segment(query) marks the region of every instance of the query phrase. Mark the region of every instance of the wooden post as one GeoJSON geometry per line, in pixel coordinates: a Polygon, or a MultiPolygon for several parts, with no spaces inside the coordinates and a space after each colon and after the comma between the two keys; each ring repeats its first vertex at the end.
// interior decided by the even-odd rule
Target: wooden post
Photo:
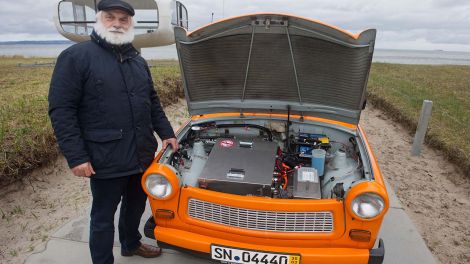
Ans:
{"type": "Polygon", "coordinates": [[[433,102],[428,100],[424,100],[423,103],[421,113],[418,124],[417,128],[412,147],[411,154],[413,156],[419,156],[421,153],[422,146],[424,142],[425,137],[431,115],[431,113],[433,102]]]}

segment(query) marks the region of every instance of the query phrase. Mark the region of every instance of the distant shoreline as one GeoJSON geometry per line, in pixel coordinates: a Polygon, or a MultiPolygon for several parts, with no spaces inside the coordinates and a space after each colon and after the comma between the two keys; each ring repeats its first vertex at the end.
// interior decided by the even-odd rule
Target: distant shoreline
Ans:
{"type": "Polygon", "coordinates": [[[8,41],[0,42],[0,45],[39,45],[37,44],[44,45],[48,45],[67,44],[74,44],[74,42],[67,40],[55,40],[51,41],[8,41]]]}
{"type": "MultiPolygon", "coordinates": [[[[386,49],[376,48],[374,52],[373,62],[380,63],[423,65],[470,65],[470,52],[458,51],[428,50],[410,50],[386,49]]],[[[14,56],[28,58],[57,58],[61,52],[75,43],[67,40],[53,40],[39,41],[20,41],[0,42],[0,56],[5,57],[14,56]]],[[[150,48],[141,48],[142,57],[148,60],[178,60],[176,46],[174,45],[150,48]]]]}
{"type": "MultiPolygon", "coordinates": [[[[69,40],[26,40],[24,41],[0,41],[0,45],[58,45],[56,44],[63,45],[71,45],[77,43],[69,40]]],[[[377,51],[386,51],[409,52],[434,52],[457,53],[470,53],[470,51],[458,51],[438,49],[421,50],[417,49],[401,49],[385,48],[381,48],[375,47],[376,52],[377,51]]],[[[168,45],[171,46],[173,45],[168,45]]]]}

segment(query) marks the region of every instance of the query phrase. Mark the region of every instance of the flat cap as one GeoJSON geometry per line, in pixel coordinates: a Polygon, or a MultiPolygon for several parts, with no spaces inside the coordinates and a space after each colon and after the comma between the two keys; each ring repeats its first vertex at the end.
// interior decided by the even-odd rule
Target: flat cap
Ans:
{"type": "Polygon", "coordinates": [[[104,0],[100,1],[97,7],[98,11],[107,10],[118,9],[124,11],[129,14],[129,15],[134,16],[135,14],[134,8],[128,3],[120,0],[104,0]]]}

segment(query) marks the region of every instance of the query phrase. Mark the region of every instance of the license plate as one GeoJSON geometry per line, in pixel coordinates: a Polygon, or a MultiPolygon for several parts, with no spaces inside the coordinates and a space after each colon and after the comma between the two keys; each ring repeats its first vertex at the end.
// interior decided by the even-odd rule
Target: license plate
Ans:
{"type": "Polygon", "coordinates": [[[224,263],[251,264],[301,264],[300,258],[301,259],[300,255],[296,254],[290,254],[269,252],[265,252],[234,248],[215,245],[211,245],[211,255],[212,259],[220,261],[224,263]]]}

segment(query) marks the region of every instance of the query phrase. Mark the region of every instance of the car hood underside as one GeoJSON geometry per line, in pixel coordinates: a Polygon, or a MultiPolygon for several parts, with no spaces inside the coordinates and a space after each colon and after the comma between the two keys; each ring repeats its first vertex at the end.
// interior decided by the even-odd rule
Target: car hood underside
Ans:
{"type": "Polygon", "coordinates": [[[190,33],[179,27],[175,28],[176,43],[188,107],[191,115],[225,112],[247,112],[286,113],[317,116],[355,124],[359,122],[360,113],[364,106],[367,81],[373,53],[376,31],[372,29],[366,30],[356,36],[320,22],[288,15],[272,14],[252,14],[228,19],[212,24],[190,33]]]}

